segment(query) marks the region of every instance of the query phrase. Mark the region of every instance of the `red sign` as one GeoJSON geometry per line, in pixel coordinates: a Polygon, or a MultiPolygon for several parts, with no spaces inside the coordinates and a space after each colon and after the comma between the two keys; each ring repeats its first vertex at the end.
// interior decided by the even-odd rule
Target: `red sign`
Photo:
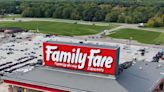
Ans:
{"type": "Polygon", "coordinates": [[[116,69],[118,63],[117,60],[117,49],[115,48],[105,48],[93,46],[83,46],[84,44],[83,45],[69,44],[60,43],[56,42],[57,43],[44,42],[43,44],[44,62],[45,65],[48,66],[58,67],[71,69],[76,70],[81,70],[89,72],[95,72],[99,73],[115,75],[117,70],[116,69]]]}

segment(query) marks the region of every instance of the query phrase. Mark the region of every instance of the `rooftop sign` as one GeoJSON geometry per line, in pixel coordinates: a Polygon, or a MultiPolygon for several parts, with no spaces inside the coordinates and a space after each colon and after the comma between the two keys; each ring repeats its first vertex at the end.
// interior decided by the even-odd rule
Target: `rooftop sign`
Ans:
{"type": "Polygon", "coordinates": [[[89,72],[95,72],[99,73],[115,75],[117,70],[119,50],[118,48],[108,48],[92,46],[91,46],[86,45],[85,47],[83,43],[82,45],[78,44],[79,45],[75,44],[62,43],[54,42],[44,42],[43,44],[44,62],[45,65],[48,66],[58,67],[71,69],[76,70],[81,70],[89,72]]]}

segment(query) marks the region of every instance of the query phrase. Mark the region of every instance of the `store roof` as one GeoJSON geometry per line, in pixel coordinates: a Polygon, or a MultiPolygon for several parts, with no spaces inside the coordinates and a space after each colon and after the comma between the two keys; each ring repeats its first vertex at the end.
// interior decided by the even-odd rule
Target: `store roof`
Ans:
{"type": "Polygon", "coordinates": [[[153,90],[155,86],[156,85],[157,85],[160,80],[164,78],[163,71],[161,70],[164,70],[164,65],[163,63],[143,62],[138,62],[126,70],[124,70],[116,80],[110,78],[104,77],[90,76],[90,74],[87,75],[79,72],[70,72],[70,70],[60,69],[53,68],[42,66],[43,67],[38,67],[32,70],[25,73],[16,72],[9,75],[3,77],[2,79],[7,80],[15,81],[30,84],[37,85],[50,88],[53,88],[65,90],[77,92],[103,92],[149,92],[153,90]]]}
{"type": "Polygon", "coordinates": [[[52,44],[50,43],[60,44],[69,45],[73,46],[71,45],[78,46],[83,46],[88,47],[86,46],[90,47],[94,48],[92,47],[102,48],[106,48],[115,49],[119,49],[119,46],[115,46],[103,45],[99,45],[88,43],[84,43],[83,40],[81,44],[80,42],[78,43],[66,42],[52,41],[48,41],[46,42],[52,44]]]}

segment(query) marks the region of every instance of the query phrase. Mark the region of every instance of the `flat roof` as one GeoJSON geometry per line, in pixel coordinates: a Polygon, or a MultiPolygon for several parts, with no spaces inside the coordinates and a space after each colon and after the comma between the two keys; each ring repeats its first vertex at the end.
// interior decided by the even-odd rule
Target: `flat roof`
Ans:
{"type": "Polygon", "coordinates": [[[43,66],[35,68],[32,70],[25,73],[22,73],[18,72],[10,74],[6,76],[2,77],[2,79],[7,80],[30,84],[37,85],[45,87],[58,89],[63,90],[71,91],[76,92],[110,92],[108,91],[115,92],[149,92],[153,90],[158,83],[159,82],[164,78],[164,76],[162,73],[164,69],[164,65],[162,62],[159,68],[159,64],[159,63],[148,62],[138,62],[132,66],[121,73],[119,77],[115,80],[116,79],[98,77],[79,74],[66,72],[59,71],[54,68],[53,70],[52,68],[43,66]]]}
{"type": "MultiPolygon", "coordinates": [[[[56,43],[56,44],[63,44],[63,45],[74,45],[74,46],[92,47],[92,48],[95,47],[95,48],[106,48],[109,49],[110,48],[110,49],[118,49],[118,48],[121,48],[119,46],[100,45],[100,44],[99,45],[96,45],[96,44],[91,44],[91,43],[84,43],[84,41],[81,41],[81,42],[83,42],[83,43],[72,43],[72,42],[46,41],[47,43],[56,43]]],[[[79,42],[80,42],[80,41],[79,42]]]]}

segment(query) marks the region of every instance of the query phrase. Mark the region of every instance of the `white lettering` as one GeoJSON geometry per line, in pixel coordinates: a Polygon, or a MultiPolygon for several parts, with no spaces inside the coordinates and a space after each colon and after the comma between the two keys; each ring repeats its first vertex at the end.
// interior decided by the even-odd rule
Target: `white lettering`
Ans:
{"type": "Polygon", "coordinates": [[[60,56],[60,60],[58,61],[63,62],[65,62],[70,63],[71,59],[71,54],[72,53],[68,52],[61,51],[60,56]]]}
{"type": "Polygon", "coordinates": [[[47,51],[46,52],[46,60],[49,61],[50,61],[50,56],[53,52],[52,53],[53,48],[54,50],[57,49],[57,46],[46,46],[47,51]]]}
{"type": "Polygon", "coordinates": [[[74,48],[72,51],[73,53],[72,53],[71,63],[74,63],[75,57],[75,53],[74,52],[76,51],[74,48]]]}
{"type": "Polygon", "coordinates": [[[58,62],[59,61],[59,57],[60,53],[59,51],[55,51],[52,55],[52,59],[53,61],[57,61],[58,62]]]}
{"type": "Polygon", "coordinates": [[[106,68],[111,68],[111,65],[113,61],[113,58],[112,57],[108,57],[106,60],[105,65],[106,68]]]}
{"type": "Polygon", "coordinates": [[[73,68],[77,67],[78,69],[82,69],[84,68],[86,64],[87,59],[88,61],[88,66],[85,67],[89,67],[87,68],[89,69],[98,68],[102,68],[103,70],[104,66],[106,68],[111,68],[111,64],[113,63],[113,58],[109,56],[104,56],[98,55],[102,52],[101,51],[100,49],[92,49],[90,50],[90,54],[88,57],[87,53],[82,53],[80,48],[75,49],[74,47],[72,50],[73,51],[67,51],[69,52],[59,50],[57,46],[46,46],[46,59],[47,61],[51,61],[52,59],[53,63],[54,61],[56,65],[60,65],[60,67],[62,63],[65,63],[66,64],[65,67],[75,67],[73,68]]]}
{"type": "Polygon", "coordinates": [[[79,70],[80,69],[83,69],[85,67],[85,63],[87,55],[88,54],[84,54],[84,56],[81,52],[79,56],[79,61],[80,65],[78,65],[79,70]],[[83,56],[83,57],[82,58],[82,56],[83,56]]]}
{"type": "Polygon", "coordinates": [[[89,61],[87,62],[89,62],[88,65],[90,68],[92,65],[92,64],[94,57],[95,52],[96,53],[100,53],[100,50],[90,50],[90,56],[88,56],[89,61]]]}
{"type": "Polygon", "coordinates": [[[88,66],[89,67],[93,67],[91,66],[96,67],[102,67],[111,68],[111,65],[113,61],[113,58],[109,56],[110,57],[105,56],[103,57],[99,55],[94,55],[100,53],[101,52],[100,49],[96,49],[98,50],[91,50],[90,52],[90,56],[88,56],[89,61],[88,66]]]}

